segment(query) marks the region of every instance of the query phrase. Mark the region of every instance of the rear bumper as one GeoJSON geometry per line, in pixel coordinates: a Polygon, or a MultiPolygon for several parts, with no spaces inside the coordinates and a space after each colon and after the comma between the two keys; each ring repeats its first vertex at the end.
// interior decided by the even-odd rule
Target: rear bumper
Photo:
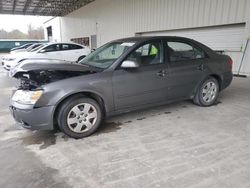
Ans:
{"type": "Polygon", "coordinates": [[[231,72],[225,72],[227,73],[223,73],[222,77],[221,90],[222,90],[228,87],[231,83],[233,79],[233,73],[231,72]]]}
{"type": "Polygon", "coordinates": [[[49,106],[37,108],[33,108],[33,106],[27,105],[19,105],[13,104],[10,106],[10,110],[16,122],[23,127],[28,129],[35,130],[53,130],[54,128],[53,124],[53,120],[52,113],[53,115],[54,106],[49,106]]]}

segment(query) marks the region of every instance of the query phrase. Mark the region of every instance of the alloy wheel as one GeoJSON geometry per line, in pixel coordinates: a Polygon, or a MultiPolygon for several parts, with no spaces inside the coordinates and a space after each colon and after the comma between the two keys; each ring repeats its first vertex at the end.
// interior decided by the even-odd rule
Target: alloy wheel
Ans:
{"type": "Polygon", "coordinates": [[[91,104],[87,103],[82,103],[73,107],[69,112],[67,118],[67,122],[69,129],[76,133],[81,133],[85,132],[89,130],[95,125],[97,118],[97,111],[95,107],[91,104]]]}
{"type": "Polygon", "coordinates": [[[215,83],[211,81],[210,81],[206,83],[202,89],[202,97],[203,101],[207,103],[211,103],[216,97],[218,89],[215,83]]]}

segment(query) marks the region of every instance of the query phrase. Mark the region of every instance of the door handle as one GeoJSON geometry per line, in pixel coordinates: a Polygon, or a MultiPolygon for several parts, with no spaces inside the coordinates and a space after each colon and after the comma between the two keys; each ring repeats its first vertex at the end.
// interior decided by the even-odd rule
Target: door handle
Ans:
{"type": "Polygon", "coordinates": [[[204,70],[204,65],[203,64],[198,66],[197,65],[196,69],[202,71],[204,70]]]}
{"type": "Polygon", "coordinates": [[[165,70],[159,70],[161,71],[157,72],[157,76],[159,76],[163,77],[167,75],[167,71],[165,70]]]}

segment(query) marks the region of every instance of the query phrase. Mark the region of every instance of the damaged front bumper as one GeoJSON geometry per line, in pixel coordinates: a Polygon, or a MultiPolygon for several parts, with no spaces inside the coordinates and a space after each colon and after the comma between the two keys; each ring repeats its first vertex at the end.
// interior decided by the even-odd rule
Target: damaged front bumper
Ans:
{"type": "Polygon", "coordinates": [[[49,106],[36,108],[35,109],[33,105],[26,105],[20,104],[16,102],[11,101],[10,110],[16,122],[22,126],[22,127],[33,130],[52,130],[54,129],[53,122],[53,118],[52,113],[53,115],[54,106],[49,106]]]}

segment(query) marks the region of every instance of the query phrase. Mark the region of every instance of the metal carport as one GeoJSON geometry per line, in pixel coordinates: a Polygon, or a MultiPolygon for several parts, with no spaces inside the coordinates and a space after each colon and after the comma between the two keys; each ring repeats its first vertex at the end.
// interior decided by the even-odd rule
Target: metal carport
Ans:
{"type": "Polygon", "coordinates": [[[8,14],[31,15],[52,16],[62,16],[66,15],[75,10],[95,0],[1,0],[0,3],[0,14],[8,14]]]}

